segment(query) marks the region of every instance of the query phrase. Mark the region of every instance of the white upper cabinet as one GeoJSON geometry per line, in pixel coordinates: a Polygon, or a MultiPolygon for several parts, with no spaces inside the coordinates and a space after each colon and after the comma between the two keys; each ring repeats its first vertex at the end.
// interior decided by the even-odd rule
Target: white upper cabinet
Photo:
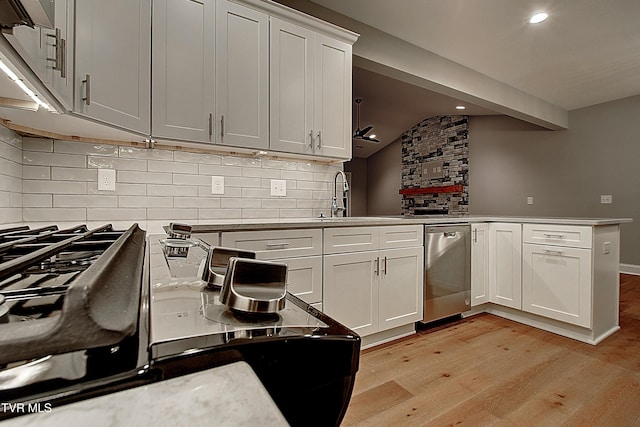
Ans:
{"type": "Polygon", "coordinates": [[[74,0],[55,0],[55,7],[54,29],[50,29],[37,27],[33,28],[26,26],[16,26],[4,36],[38,78],[64,107],[70,111],[73,104],[73,38],[74,0]]]}
{"type": "Polygon", "coordinates": [[[154,0],[153,4],[152,101],[152,136],[160,138],[170,138],[189,141],[208,142],[213,140],[215,65],[215,0],[154,0]]]}
{"type": "Polygon", "coordinates": [[[269,145],[269,15],[228,1],[218,1],[216,24],[216,113],[215,124],[217,136],[216,141],[221,144],[240,147],[260,149],[268,149],[269,145]]]}
{"type": "Polygon", "coordinates": [[[76,58],[74,112],[125,129],[148,135],[150,130],[151,0],[84,0],[76,2],[76,58]]]}
{"type": "Polygon", "coordinates": [[[272,17],[271,24],[270,80],[271,84],[271,150],[344,158],[351,158],[351,84],[352,49],[350,44],[331,38],[294,24],[272,17]]]}

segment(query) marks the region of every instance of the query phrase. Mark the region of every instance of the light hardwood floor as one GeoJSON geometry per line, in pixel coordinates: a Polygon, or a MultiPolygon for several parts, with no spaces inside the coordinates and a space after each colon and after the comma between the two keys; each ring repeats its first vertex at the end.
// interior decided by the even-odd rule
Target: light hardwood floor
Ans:
{"type": "Polygon", "coordinates": [[[451,426],[459,424],[473,426],[640,426],[640,276],[621,275],[620,325],[622,329],[596,346],[589,345],[487,314],[460,320],[442,327],[420,332],[416,335],[362,352],[353,396],[342,426],[451,426]]]}

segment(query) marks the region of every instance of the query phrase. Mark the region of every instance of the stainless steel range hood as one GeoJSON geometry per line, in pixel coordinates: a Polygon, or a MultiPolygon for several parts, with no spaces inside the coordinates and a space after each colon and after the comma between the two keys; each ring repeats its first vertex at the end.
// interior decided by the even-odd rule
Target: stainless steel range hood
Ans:
{"type": "Polygon", "coordinates": [[[0,27],[5,31],[19,25],[26,25],[31,27],[38,26],[54,29],[54,0],[4,0],[0,2],[0,27]]]}

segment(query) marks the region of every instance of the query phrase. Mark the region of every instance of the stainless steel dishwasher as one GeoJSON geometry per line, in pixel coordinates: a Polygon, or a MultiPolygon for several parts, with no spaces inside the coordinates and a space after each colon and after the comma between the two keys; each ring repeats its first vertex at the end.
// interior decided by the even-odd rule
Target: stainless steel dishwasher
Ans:
{"type": "Polygon", "coordinates": [[[470,234],[471,228],[469,224],[456,224],[452,225],[433,226],[426,225],[424,242],[425,248],[424,302],[423,323],[441,319],[461,313],[470,309],[470,297],[471,273],[470,269],[471,253],[470,234]]]}

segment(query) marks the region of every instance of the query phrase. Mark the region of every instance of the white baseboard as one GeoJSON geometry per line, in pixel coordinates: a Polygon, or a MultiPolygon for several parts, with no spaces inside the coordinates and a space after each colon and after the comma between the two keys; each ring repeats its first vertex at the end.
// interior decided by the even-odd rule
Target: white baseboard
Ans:
{"type": "Polygon", "coordinates": [[[640,265],[626,264],[620,264],[619,269],[621,273],[636,275],[640,275],[640,265]]]}

